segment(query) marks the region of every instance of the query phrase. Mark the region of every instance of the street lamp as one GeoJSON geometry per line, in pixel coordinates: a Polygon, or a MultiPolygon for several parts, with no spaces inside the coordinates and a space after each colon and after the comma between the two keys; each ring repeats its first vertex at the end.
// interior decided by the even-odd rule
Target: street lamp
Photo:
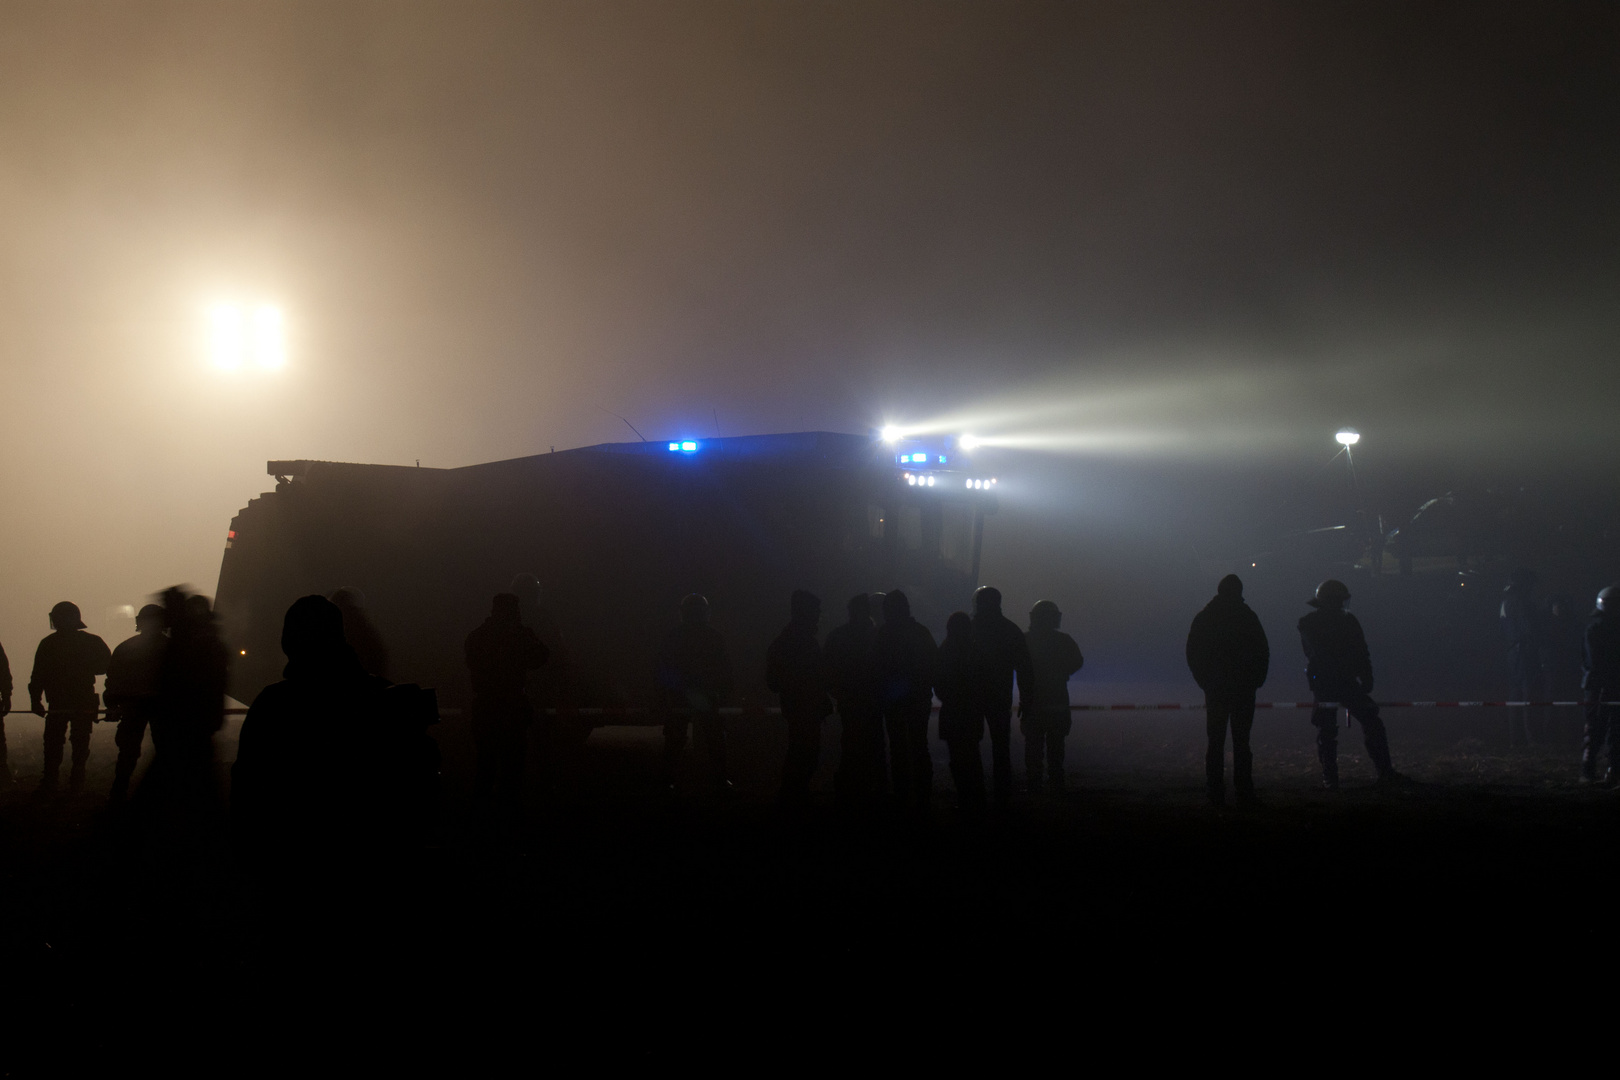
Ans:
{"type": "Polygon", "coordinates": [[[250,308],[232,303],[217,304],[207,312],[208,326],[208,351],[213,365],[222,370],[238,370],[250,364],[264,370],[281,368],[286,362],[286,348],[284,318],[280,309],[266,303],[250,308]]]}
{"type": "Polygon", "coordinates": [[[882,441],[889,444],[897,443],[902,438],[902,433],[899,427],[890,423],[881,428],[880,435],[882,441]]]}
{"type": "Polygon", "coordinates": [[[1358,443],[1361,436],[1354,428],[1347,427],[1338,431],[1335,436],[1336,441],[1348,449],[1358,443]]]}

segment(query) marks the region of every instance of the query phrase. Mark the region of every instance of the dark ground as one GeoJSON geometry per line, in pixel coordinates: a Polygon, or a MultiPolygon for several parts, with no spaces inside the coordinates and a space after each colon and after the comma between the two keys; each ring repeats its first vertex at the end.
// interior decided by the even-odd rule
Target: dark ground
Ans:
{"type": "MultiPolygon", "coordinates": [[[[948,773],[937,758],[935,811],[926,819],[840,813],[828,792],[837,725],[830,721],[816,806],[802,822],[784,823],[771,801],[782,735],[770,720],[733,730],[737,798],[712,799],[692,774],[673,799],[660,786],[656,729],[607,729],[592,736],[553,802],[508,834],[475,824],[463,807],[468,750],[454,721],[444,724],[449,822],[425,856],[382,869],[356,863],[262,881],[235,863],[221,828],[144,841],[104,808],[113,754],[110,732],[98,727],[88,793],[35,800],[39,722],[11,716],[8,733],[20,785],[0,795],[7,1044],[17,1074],[80,1042],[131,1055],[179,1030],[250,1046],[252,1061],[270,1061],[313,1039],[361,1053],[429,1054],[429,1046],[497,1061],[508,1038],[589,1060],[722,1060],[744,1042],[780,1045],[792,1060],[848,1044],[952,1050],[996,1035],[1000,1009],[1027,1028],[1048,1010],[1084,1026],[1095,1052],[1173,1017],[1172,1029],[1240,1004],[1399,1026],[1452,1010],[1517,1031],[1528,1010],[1579,993],[1579,978],[1602,963],[1620,795],[1578,787],[1573,710],[1558,716],[1557,745],[1509,753],[1499,712],[1388,712],[1397,765],[1417,782],[1398,794],[1376,789],[1355,728],[1340,734],[1346,790],[1321,792],[1306,713],[1262,714],[1255,734],[1261,811],[1213,811],[1202,802],[1200,713],[1082,715],[1071,739],[1071,794],[1020,803],[1003,818],[967,823],[949,808],[948,773]]],[[[234,723],[221,740],[221,759],[234,755],[234,723]]]]}

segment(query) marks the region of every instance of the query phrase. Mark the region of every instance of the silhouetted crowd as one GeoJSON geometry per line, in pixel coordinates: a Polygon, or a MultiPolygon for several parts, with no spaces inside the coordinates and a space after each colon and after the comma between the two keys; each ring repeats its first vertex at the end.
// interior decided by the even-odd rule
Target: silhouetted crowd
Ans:
{"type": "MultiPolygon", "coordinates": [[[[1085,661],[1053,601],[1035,603],[1023,630],[1003,613],[1001,593],[989,585],[974,592],[972,610],[948,617],[942,642],[914,616],[905,593],[856,594],[846,603],[846,619],[821,638],[821,599],[800,589],[789,597],[788,622],[767,649],[765,683],[779,698],[788,738],[778,797],[786,813],[804,809],[822,752],[823,725],[836,714],[841,730],[834,789],[840,804],[857,807],[889,802],[915,812],[929,807],[933,788],[930,719],[947,751],[956,804],[967,815],[1007,806],[1015,792],[1010,730],[1016,712],[1023,738],[1025,790],[1065,791],[1065,745],[1073,721],[1067,686],[1085,661]],[[989,734],[990,772],[986,781],[982,743],[989,734]]],[[[350,850],[360,835],[372,846],[416,843],[437,814],[439,753],[429,729],[440,717],[434,691],[388,681],[389,654],[356,589],[300,598],[286,613],[283,628],[284,678],[260,692],[243,721],[232,777],[231,811],[241,845],[271,858],[294,852],[350,850]]],[[[148,733],[154,752],[138,798],[181,809],[212,799],[213,737],[222,725],[229,659],[207,599],[172,587],[136,614],[136,634],[110,651],[66,600],[50,610],[51,633],[38,646],[28,687],[32,712],[45,718],[41,793],[56,790],[65,749],[71,747],[68,789],[82,788],[93,728],[104,704],[119,749],[110,798],[125,801],[148,733]],[[107,678],[99,701],[95,678],[107,678]]],[[[489,616],[464,640],[473,697],[468,719],[476,753],[475,797],[483,811],[510,821],[521,806],[531,750],[549,766],[568,719],[535,703],[557,703],[565,650],[542,610],[538,580],[525,574],[492,600],[489,616]]],[[[1233,792],[1240,807],[1256,804],[1250,741],[1258,692],[1269,676],[1270,645],[1236,575],[1228,575],[1193,621],[1186,642],[1187,665],[1206,698],[1208,800],[1225,805],[1225,748],[1231,735],[1233,792]]],[[[1312,714],[1324,786],[1338,788],[1338,708],[1356,720],[1381,785],[1401,785],[1376,701],[1370,652],[1344,583],[1329,579],[1318,587],[1298,628],[1316,708],[1312,714]]],[[[679,619],[660,647],[654,677],[663,716],[665,783],[675,789],[678,763],[692,738],[716,792],[730,793],[724,712],[736,695],[726,638],[710,623],[708,599],[693,593],[679,603],[679,619]]],[[[1620,698],[1620,637],[1611,588],[1604,588],[1580,637],[1586,714],[1581,779],[1593,783],[1620,783],[1620,707],[1603,704],[1620,698]],[[1606,746],[1610,768],[1597,773],[1606,746]]],[[[1500,607],[1516,701],[1544,697],[1549,644],[1571,603],[1562,597],[1547,610],[1532,602],[1533,574],[1516,572],[1500,607]]],[[[12,672],[0,650],[0,784],[16,782],[5,758],[3,715],[11,708],[12,672]]],[[[1528,706],[1511,720],[1512,741],[1532,741],[1538,727],[1528,706]]]]}

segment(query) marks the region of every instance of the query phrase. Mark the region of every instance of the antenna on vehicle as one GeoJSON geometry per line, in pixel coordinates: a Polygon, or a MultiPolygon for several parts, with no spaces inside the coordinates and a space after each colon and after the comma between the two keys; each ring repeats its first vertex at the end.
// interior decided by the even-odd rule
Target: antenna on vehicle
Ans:
{"type": "Polygon", "coordinates": [[[623,422],[640,438],[642,442],[647,442],[646,438],[624,417],[616,413],[601,407],[597,406],[598,410],[620,419],[623,422]]]}
{"type": "Polygon", "coordinates": [[[714,424],[717,438],[721,438],[720,426],[718,420],[717,408],[713,409],[714,424]]]}

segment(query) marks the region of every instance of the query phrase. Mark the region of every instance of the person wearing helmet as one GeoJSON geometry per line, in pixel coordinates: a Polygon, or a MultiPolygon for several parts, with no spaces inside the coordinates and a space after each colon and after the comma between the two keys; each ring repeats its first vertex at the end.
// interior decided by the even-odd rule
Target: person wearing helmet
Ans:
{"type": "Polygon", "coordinates": [[[1308,604],[1316,609],[1299,620],[1298,628],[1307,663],[1306,672],[1316,703],[1331,703],[1314,708],[1311,721],[1318,731],[1317,744],[1325,788],[1337,791],[1339,784],[1337,757],[1337,705],[1343,705],[1362,726],[1366,749],[1382,784],[1392,785],[1405,779],[1391,765],[1387,734],[1376,704],[1369,695],[1374,681],[1366,639],[1358,620],[1343,607],[1351,596],[1344,583],[1329,578],[1320,584],[1308,604]]]}
{"type": "Polygon", "coordinates": [[[160,682],[165,648],[168,642],[164,608],[156,604],[147,604],[135,615],[136,634],[122,642],[112,652],[103,694],[109,720],[117,723],[115,738],[118,754],[110,797],[116,802],[127,796],[129,783],[141,755],[143,743],[160,701],[160,682]]]}
{"type": "Polygon", "coordinates": [[[1597,782],[1597,759],[1606,740],[1609,745],[1609,767],[1603,781],[1610,786],[1620,781],[1620,762],[1616,744],[1620,742],[1620,706],[1602,704],[1620,700],[1620,619],[1616,612],[1616,588],[1608,585],[1597,594],[1595,609],[1585,629],[1583,644],[1583,687],[1586,713],[1582,760],[1582,782],[1597,782]]]}
{"type": "Polygon", "coordinates": [[[782,712],[787,725],[788,742],[779,797],[784,810],[797,811],[809,801],[809,783],[819,761],[822,722],[832,709],[827,687],[827,674],[817,634],[821,617],[821,600],[805,590],[795,590],[790,597],[790,621],[768,648],[766,660],[766,682],[769,689],[780,695],[782,712]]]}
{"type": "MultiPolygon", "coordinates": [[[[1507,645],[1507,656],[1512,700],[1531,702],[1545,700],[1546,688],[1542,665],[1545,637],[1545,620],[1533,596],[1538,576],[1526,567],[1512,571],[1499,610],[1499,620],[1507,645]]],[[[1531,746],[1535,740],[1537,723],[1530,707],[1519,706],[1510,710],[1508,723],[1510,746],[1531,746]]]]}
{"type": "Polygon", "coordinates": [[[112,654],[101,637],[88,633],[77,606],[64,600],[53,607],[49,616],[53,632],[39,642],[29,686],[32,711],[46,720],[44,731],[44,769],[39,787],[43,792],[56,788],[65,742],[71,737],[72,753],[69,787],[76,790],[82,786],[89,754],[91,734],[100,704],[95,688],[95,677],[107,673],[112,654]]]}
{"type": "Polygon", "coordinates": [[[1044,763],[1054,790],[1060,794],[1066,789],[1065,760],[1065,740],[1073,725],[1069,707],[1068,680],[1083,667],[1084,657],[1072,637],[1059,629],[1062,614],[1055,601],[1043,600],[1034,605],[1029,614],[1029,630],[1025,636],[1030,658],[1034,703],[1022,710],[1020,726],[1025,742],[1026,784],[1031,792],[1039,791],[1044,763]]]}
{"type": "Polygon", "coordinates": [[[475,793],[481,802],[492,803],[507,816],[520,809],[527,756],[528,730],[535,713],[524,692],[529,672],[547,663],[547,651],[531,628],[523,626],[518,598],[509,592],[493,596],[490,616],[466,637],[464,651],[473,689],[472,726],[477,756],[475,793]]]}
{"type": "Polygon", "coordinates": [[[1002,596],[996,588],[984,585],[973,594],[973,615],[977,678],[982,698],[981,708],[991,737],[992,759],[992,786],[995,805],[1004,808],[1010,800],[1013,780],[1010,747],[1013,686],[1016,677],[1021,711],[1026,713],[1036,702],[1029,648],[1023,633],[1012,620],[1001,614],[1002,596]]]}
{"type": "Polygon", "coordinates": [[[712,768],[712,781],[721,792],[733,789],[727,773],[725,728],[718,711],[733,693],[732,670],[724,638],[709,622],[710,606],[706,597],[696,593],[687,595],[680,603],[680,624],[665,637],[658,660],[657,681],[664,703],[670,711],[664,727],[664,758],[669,787],[673,791],[674,766],[687,741],[689,726],[696,742],[704,747],[712,768]]]}
{"type": "Polygon", "coordinates": [[[1233,785],[1238,805],[1254,805],[1250,741],[1257,689],[1265,683],[1269,670],[1269,644],[1259,618],[1243,600],[1243,583],[1235,573],[1220,580],[1216,596],[1194,618],[1186,643],[1186,662],[1196,682],[1205,693],[1207,734],[1206,781],[1209,801],[1217,807],[1225,804],[1224,758],[1227,727],[1232,733],[1233,785]]]}
{"type": "Polygon", "coordinates": [[[896,799],[904,809],[927,810],[932,799],[932,762],[928,745],[928,723],[932,702],[938,648],[931,632],[911,615],[908,596],[898,589],[886,593],[883,602],[884,620],[875,635],[875,655],[885,730],[888,736],[891,779],[896,799]]]}
{"type": "Polygon", "coordinates": [[[864,802],[881,794],[885,765],[880,704],[874,650],[876,628],[871,615],[871,595],[857,592],[847,603],[847,621],[829,632],[823,645],[829,689],[837,704],[840,726],[840,757],[834,784],[841,802],[864,802]]]}

